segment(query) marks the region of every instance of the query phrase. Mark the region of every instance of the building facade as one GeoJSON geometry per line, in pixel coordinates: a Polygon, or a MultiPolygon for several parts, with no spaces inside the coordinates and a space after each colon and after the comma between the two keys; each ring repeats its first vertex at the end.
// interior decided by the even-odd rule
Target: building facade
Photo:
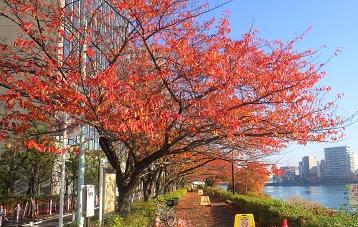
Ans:
{"type": "Polygon", "coordinates": [[[303,179],[307,180],[310,178],[317,178],[317,161],[316,157],[312,156],[305,156],[302,159],[301,163],[300,161],[300,167],[301,171],[300,175],[303,179]]]}
{"type": "Polygon", "coordinates": [[[296,176],[298,176],[298,167],[296,166],[284,166],[280,168],[283,172],[282,176],[279,178],[281,178],[280,182],[288,183],[290,182],[294,182],[296,180],[296,176]]]}
{"type": "Polygon", "coordinates": [[[325,172],[324,177],[325,181],[333,182],[340,181],[344,181],[352,179],[356,169],[355,156],[350,147],[348,146],[342,146],[340,147],[332,147],[324,149],[325,155],[325,172]]]}

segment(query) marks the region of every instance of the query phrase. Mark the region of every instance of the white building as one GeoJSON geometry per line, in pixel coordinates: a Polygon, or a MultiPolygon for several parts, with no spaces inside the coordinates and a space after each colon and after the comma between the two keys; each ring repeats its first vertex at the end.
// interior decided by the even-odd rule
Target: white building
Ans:
{"type": "Polygon", "coordinates": [[[354,154],[349,146],[343,146],[339,147],[324,148],[325,156],[325,181],[333,181],[350,180],[354,174],[356,169],[356,155],[354,154]]]}

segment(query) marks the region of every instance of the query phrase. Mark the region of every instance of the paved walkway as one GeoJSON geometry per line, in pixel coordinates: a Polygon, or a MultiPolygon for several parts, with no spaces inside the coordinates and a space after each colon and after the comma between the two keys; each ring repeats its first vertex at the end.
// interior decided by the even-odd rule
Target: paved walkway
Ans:
{"type": "Polygon", "coordinates": [[[195,192],[188,192],[178,205],[176,209],[176,215],[177,219],[185,220],[186,227],[228,227],[233,226],[234,222],[234,218],[235,212],[233,206],[221,201],[216,201],[211,198],[211,206],[199,206],[199,202],[200,196],[195,192]]]}

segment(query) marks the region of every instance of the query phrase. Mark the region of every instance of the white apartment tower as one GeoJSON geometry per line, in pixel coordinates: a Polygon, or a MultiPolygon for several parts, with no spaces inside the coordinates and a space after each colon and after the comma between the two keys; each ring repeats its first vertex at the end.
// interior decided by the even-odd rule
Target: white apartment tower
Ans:
{"type": "Polygon", "coordinates": [[[343,146],[339,147],[324,148],[325,156],[325,177],[326,181],[342,181],[351,179],[354,173],[356,168],[355,165],[355,156],[351,150],[352,149],[348,146],[343,146]]]}

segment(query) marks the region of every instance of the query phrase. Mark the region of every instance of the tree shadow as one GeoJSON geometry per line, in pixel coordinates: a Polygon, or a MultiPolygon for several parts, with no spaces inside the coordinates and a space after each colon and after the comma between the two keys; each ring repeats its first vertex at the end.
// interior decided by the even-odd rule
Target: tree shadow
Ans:
{"type": "Polygon", "coordinates": [[[224,202],[212,201],[215,203],[212,203],[211,209],[213,220],[212,226],[219,227],[224,227],[233,226],[234,224],[234,218],[236,210],[235,209],[233,206],[224,202]]]}

